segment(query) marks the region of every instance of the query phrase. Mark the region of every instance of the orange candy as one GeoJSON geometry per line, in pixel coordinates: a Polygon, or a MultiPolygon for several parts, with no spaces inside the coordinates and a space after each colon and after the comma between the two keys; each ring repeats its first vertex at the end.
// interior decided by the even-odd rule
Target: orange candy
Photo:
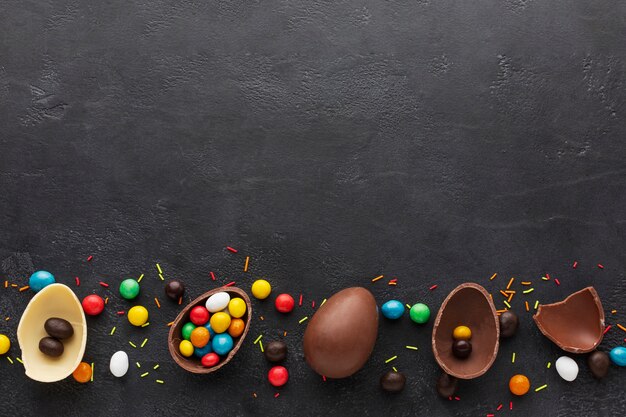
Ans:
{"type": "Polygon", "coordinates": [[[81,362],[76,369],[72,374],[75,380],[80,383],[85,383],[90,381],[92,374],[92,369],[90,365],[85,362],[81,362]]]}
{"type": "Polygon", "coordinates": [[[234,338],[237,337],[242,336],[240,335],[244,332],[245,324],[243,320],[238,318],[231,319],[231,323],[228,329],[228,332],[230,336],[234,338]]]}
{"type": "Polygon", "coordinates": [[[191,343],[197,348],[201,348],[207,345],[210,339],[210,335],[209,331],[206,327],[202,326],[198,326],[191,332],[190,339],[191,343]]]}
{"type": "Polygon", "coordinates": [[[530,382],[528,378],[523,375],[519,374],[512,377],[509,382],[509,388],[512,393],[519,396],[525,395],[529,391],[530,387],[530,382]]]}

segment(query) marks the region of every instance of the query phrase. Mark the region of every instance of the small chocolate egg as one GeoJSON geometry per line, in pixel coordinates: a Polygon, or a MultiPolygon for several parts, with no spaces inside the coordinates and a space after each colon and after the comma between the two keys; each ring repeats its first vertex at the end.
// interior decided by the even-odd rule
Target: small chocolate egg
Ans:
{"type": "Polygon", "coordinates": [[[380,385],[383,390],[389,392],[393,392],[393,393],[402,391],[405,385],[406,381],[406,376],[399,372],[389,371],[381,376],[380,381],[380,385]]]}
{"type": "Polygon", "coordinates": [[[604,378],[607,374],[610,366],[610,362],[609,355],[604,352],[596,350],[589,355],[587,362],[591,372],[593,376],[597,379],[604,378]]]}
{"type": "Polygon", "coordinates": [[[167,283],[165,287],[165,292],[166,296],[172,300],[177,302],[184,294],[185,288],[182,282],[176,280],[172,280],[167,283]]]}
{"type": "Polygon", "coordinates": [[[64,351],[64,347],[62,343],[58,340],[52,337],[45,337],[40,340],[39,345],[39,350],[43,353],[49,356],[54,357],[58,357],[62,355],[64,351]]]}
{"type": "Polygon", "coordinates": [[[57,317],[53,317],[46,320],[44,327],[49,336],[58,339],[66,339],[72,336],[74,332],[72,325],[66,320],[57,317]]]}
{"type": "Polygon", "coordinates": [[[472,346],[470,342],[466,340],[455,340],[452,345],[452,351],[455,357],[462,359],[469,357],[472,351],[472,346]]]}
{"type": "Polygon", "coordinates": [[[371,354],[376,340],[378,329],[378,311],[374,297],[369,290],[361,287],[355,287],[342,290],[332,296],[319,308],[310,321],[304,333],[303,344],[305,358],[310,367],[319,374],[331,378],[343,378],[352,375],[364,366],[371,354]]]}
{"type": "Polygon", "coordinates": [[[519,324],[519,320],[517,315],[512,311],[508,310],[499,315],[500,335],[501,337],[506,338],[513,336],[516,332],[519,324]]]}
{"type": "Polygon", "coordinates": [[[284,342],[280,341],[272,341],[265,347],[264,354],[268,361],[274,363],[283,361],[286,357],[287,353],[287,346],[284,342]]]}
{"type": "Polygon", "coordinates": [[[458,379],[444,372],[437,379],[436,385],[436,389],[438,393],[441,397],[448,398],[455,394],[458,386],[458,379]]]}

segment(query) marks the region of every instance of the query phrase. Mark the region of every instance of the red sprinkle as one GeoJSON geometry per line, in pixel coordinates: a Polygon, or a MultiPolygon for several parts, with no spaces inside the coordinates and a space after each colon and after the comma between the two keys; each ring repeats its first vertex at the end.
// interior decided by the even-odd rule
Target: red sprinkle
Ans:
{"type": "Polygon", "coordinates": [[[227,246],[226,249],[231,252],[233,253],[237,253],[239,251],[229,246],[227,246]]]}
{"type": "Polygon", "coordinates": [[[597,268],[604,269],[604,266],[601,264],[596,265],[599,267],[597,268]]]}
{"type": "Polygon", "coordinates": [[[324,376],[322,376],[323,381],[326,382],[326,377],[324,376]]]}
{"type": "Polygon", "coordinates": [[[211,270],[210,275],[213,281],[217,280],[216,279],[215,275],[211,270]]]}
{"type": "Polygon", "coordinates": [[[493,417],[496,415],[492,414],[487,414],[486,417],[493,417]]]}
{"type": "Polygon", "coordinates": [[[549,281],[550,278],[550,275],[546,273],[546,279],[547,277],[549,281]]]}
{"type": "Polygon", "coordinates": [[[460,397],[456,396],[453,398],[457,401],[460,401],[460,397]]]}
{"type": "Polygon", "coordinates": [[[557,285],[560,285],[560,281],[559,280],[555,278],[554,281],[557,285]]]}
{"type": "Polygon", "coordinates": [[[578,263],[579,262],[575,261],[572,266],[574,270],[575,269],[576,269],[578,264],[578,263]]]}
{"type": "Polygon", "coordinates": [[[499,404],[499,405],[496,410],[499,411],[502,409],[503,405],[504,404],[499,404]]]}
{"type": "Polygon", "coordinates": [[[123,311],[119,311],[118,310],[117,315],[123,315],[126,313],[123,311]]]}
{"type": "Polygon", "coordinates": [[[388,282],[397,282],[397,278],[393,278],[395,279],[392,279],[388,282]]]}
{"type": "Polygon", "coordinates": [[[452,396],[449,396],[448,399],[450,401],[452,401],[452,396]]]}
{"type": "Polygon", "coordinates": [[[280,393],[276,393],[274,396],[274,398],[275,398],[279,397],[280,393]]]}
{"type": "Polygon", "coordinates": [[[235,283],[235,281],[233,281],[223,286],[226,287],[233,286],[235,283]]]}
{"type": "Polygon", "coordinates": [[[605,329],[603,333],[604,334],[605,334],[611,329],[612,325],[608,325],[605,329]]]}
{"type": "Polygon", "coordinates": [[[303,295],[301,294],[300,293],[299,302],[299,306],[303,305],[302,304],[303,299],[303,295]]]}
{"type": "Polygon", "coordinates": [[[313,299],[312,304],[312,308],[315,308],[315,302],[313,299]]]}
{"type": "Polygon", "coordinates": [[[431,290],[431,291],[437,288],[438,286],[439,285],[434,285],[430,287],[429,290],[431,290]]]}
{"type": "Polygon", "coordinates": [[[108,284],[104,282],[100,281],[99,284],[104,287],[109,287],[109,284],[108,284]]]}
{"type": "Polygon", "coordinates": [[[79,286],[80,286],[80,281],[79,277],[75,277],[76,285],[79,286]]]}
{"type": "Polygon", "coordinates": [[[509,407],[510,410],[513,410],[513,403],[511,400],[509,407]]]}
{"type": "Polygon", "coordinates": [[[88,256],[87,261],[88,262],[90,262],[93,258],[93,256],[88,256]]]}

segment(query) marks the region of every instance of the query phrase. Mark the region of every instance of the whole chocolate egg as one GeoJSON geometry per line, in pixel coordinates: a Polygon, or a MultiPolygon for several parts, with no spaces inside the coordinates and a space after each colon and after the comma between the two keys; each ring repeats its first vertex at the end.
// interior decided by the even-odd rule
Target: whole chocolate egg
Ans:
{"type": "Polygon", "coordinates": [[[306,329],[303,340],[304,353],[306,361],[313,370],[319,374],[331,378],[342,378],[350,376],[363,367],[373,350],[378,330],[378,311],[374,297],[367,289],[360,287],[352,287],[340,291],[331,297],[320,307],[311,320],[306,329]]]}

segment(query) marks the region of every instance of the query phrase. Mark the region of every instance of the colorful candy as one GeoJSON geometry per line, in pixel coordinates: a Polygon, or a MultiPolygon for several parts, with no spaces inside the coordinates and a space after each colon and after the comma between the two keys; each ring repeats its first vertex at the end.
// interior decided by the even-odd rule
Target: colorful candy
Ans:
{"type": "Polygon", "coordinates": [[[103,312],[104,306],[104,300],[99,296],[95,294],[92,294],[85,297],[82,301],[82,306],[84,311],[86,315],[94,316],[98,315],[103,312]]]}
{"type": "Polygon", "coordinates": [[[404,312],[404,308],[405,308],[403,303],[397,300],[391,300],[384,303],[381,308],[382,315],[387,318],[393,320],[398,319],[402,316],[404,312]]]}
{"type": "Polygon", "coordinates": [[[201,348],[207,345],[209,341],[210,335],[209,331],[205,327],[201,326],[195,328],[191,333],[190,340],[194,347],[201,348]]]}
{"type": "Polygon", "coordinates": [[[269,370],[268,375],[268,379],[271,385],[275,387],[280,387],[286,384],[288,380],[289,376],[288,372],[286,368],[282,366],[274,366],[269,370]]]}
{"type": "Polygon", "coordinates": [[[618,346],[617,346],[610,351],[609,355],[611,360],[615,365],[622,366],[626,366],[626,347],[618,346]]]}
{"type": "Polygon", "coordinates": [[[457,326],[453,331],[453,338],[457,340],[470,340],[472,335],[470,328],[466,326],[457,326]]]}
{"type": "Polygon", "coordinates": [[[55,279],[53,275],[46,271],[40,270],[32,274],[29,279],[29,288],[35,292],[41,291],[40,290],[49,285],[55,283],[55,279]]]}
{"type": "Polygon", "coordinates": [[[116,351],[112,356],[110,360],[110,372],[116,377],[123,377],[127,372],[129,368],[129,359],[127,354],[123,351],[116,351]]]}
{"type": "Polygon", "coordinates": [[[133,306],[128,312],[128,320],[132,325],[137,326],[141,326],[145,324],[148,320],[149,315],[148,311],[145,307],[141,306],[133,306]]]}
{"type": "Polygon", "coordinates": [[[9,350],[11,345],[10,339],[5,335],[4,334],[0,334],[0,355],[6,354],[9,350]]]}
{"type": "Polygon", "coordinates": [[[235,338],[241,336],[245,328],[245,324],[243,320],[239,318],[235,318],[231,320],[231,323],[228,329],[228,333],[231,337],[235,338]]]}
{"type": "Polygon", "coordinates": [[[140,285],[136,280],[128,278],[121,282],[119,289],[120,294],[124,299],[131,300],[137,297],[140,291],[140,285]]]}
{"type": "Polygon", "coordinates": [[[579,372],[579,368],[576,362],[572,358],[565,356],[561,356],[556,360],[555,365],[556,370],[560,377],[566,381],[570,382],[575,380],[579,372]]]}
{"type": "Polygon", "coordinates": [[[206,308],[209,312],[213,313],[224,310],[228,305],[230,301],[230,295],[226,292],[219,292],[212,295],[207,299],[206,304],[206,308]]]}
{"type": "Polygon", "coordinates": [[[217,312],[211,317],[210,322],[211,328],[217,333],[222,333],[226,331],[229,327],[231,323],[231,317],[227,313],[223,312],[217,312]]]}
{"type": "Polygon", "coordinates": [[[176,280],[172,280],[167,283],[165,287],[165,293],[167,297],[176,302],[183,296],[185,288],[181,282],[176,280]]]}
{"type": "Polygon", "coordinates": [[[197,306],[192,308],[190,312],[190,320],[194,325],[200,326],[206,324],[209,320],[210,315],[208,310],[203,306],[197,306]]]}
{"type": "Polygon", "coordinates": [[[194,347],[192,343],[188,340],[182,340],[179,345],[179,352],[185,357],[189,357],[193,355],[194,351],[194,347]]]}
{"type": "Polygon", "coordinates": [[[416,303],[411,307],[410,312],[410,317],[413,322],[420,324],[424,324],[429,321],[430,315],[430,310],[428,306],[422,303],[416,303]]]}
{"type": "Polygon", "coordinates": [[[251,291],[254,297],[260,300],[266,299],[270,295],[271,291],[271,286],[269,282],[263,279],[259,279],[254,282],[251,288],[251,291]]]}
{"type": "Polygon", "coordinates": [[[182,334],[183,339],[188,340],[190,340],[191,335],[192,331],[197,327],[192,323],[188,321],[182,328],[181,332],[182,334]]]}
{"type": "Polygon", "coordinates": [[[512,377],[509,382],[509,388],[511,392],[515,395],[521,396],[526,394],[530,388],[530,382],[528,378],[524,375],[519,374],[512,377]]]}
{"type": "Polygon", "coordinates": [[[231,336],[226,333],[221,333],[223,334],[218,334],[213,338],[212,343],[212,348],[215,353],[222,356],[228,354],[233,347],[233,340],[231,336]]]}
{"type": "Polygon", "coordinates": [[[288,313],[292,311],[295,305],[295,302],[292,296],[288,294],[281,294],[276,297],[275,306],[278,311],[282,313],[288,313]]]}
{"type": "Polygon", "coordinates": [[[237,297],[230,300],[228,307],[229,314],[234,318],[239,318],[243,316],[245,314],[246,310],[246,304],[244,300],[240,298],[237,297]]]}
{"type": "Polygon", "coordinates": [[[218,363],[220,359],[218,355],[214,353],[209,353],[205,355],[204,355],[201,360],[202,365],[206,367],[212,367],[218,364],[218,363]]]}
{"type": "Polygon", "coordinates": [[[76,369],[73,371],[72,375],[75,380],[80,383],[86,383],[91,380],[92,372],[92,368],[88,363],[84,362],[80,362],[76,369]]]}
{"type": "Polygon", "coordinates": [[[207,343],[204,347],[200,348],[197,348],[197,346],[194,350],[194,356],[201,358],[205,356],[207,354],[212,352],[212,348],[211,343],[207,343]]]}

